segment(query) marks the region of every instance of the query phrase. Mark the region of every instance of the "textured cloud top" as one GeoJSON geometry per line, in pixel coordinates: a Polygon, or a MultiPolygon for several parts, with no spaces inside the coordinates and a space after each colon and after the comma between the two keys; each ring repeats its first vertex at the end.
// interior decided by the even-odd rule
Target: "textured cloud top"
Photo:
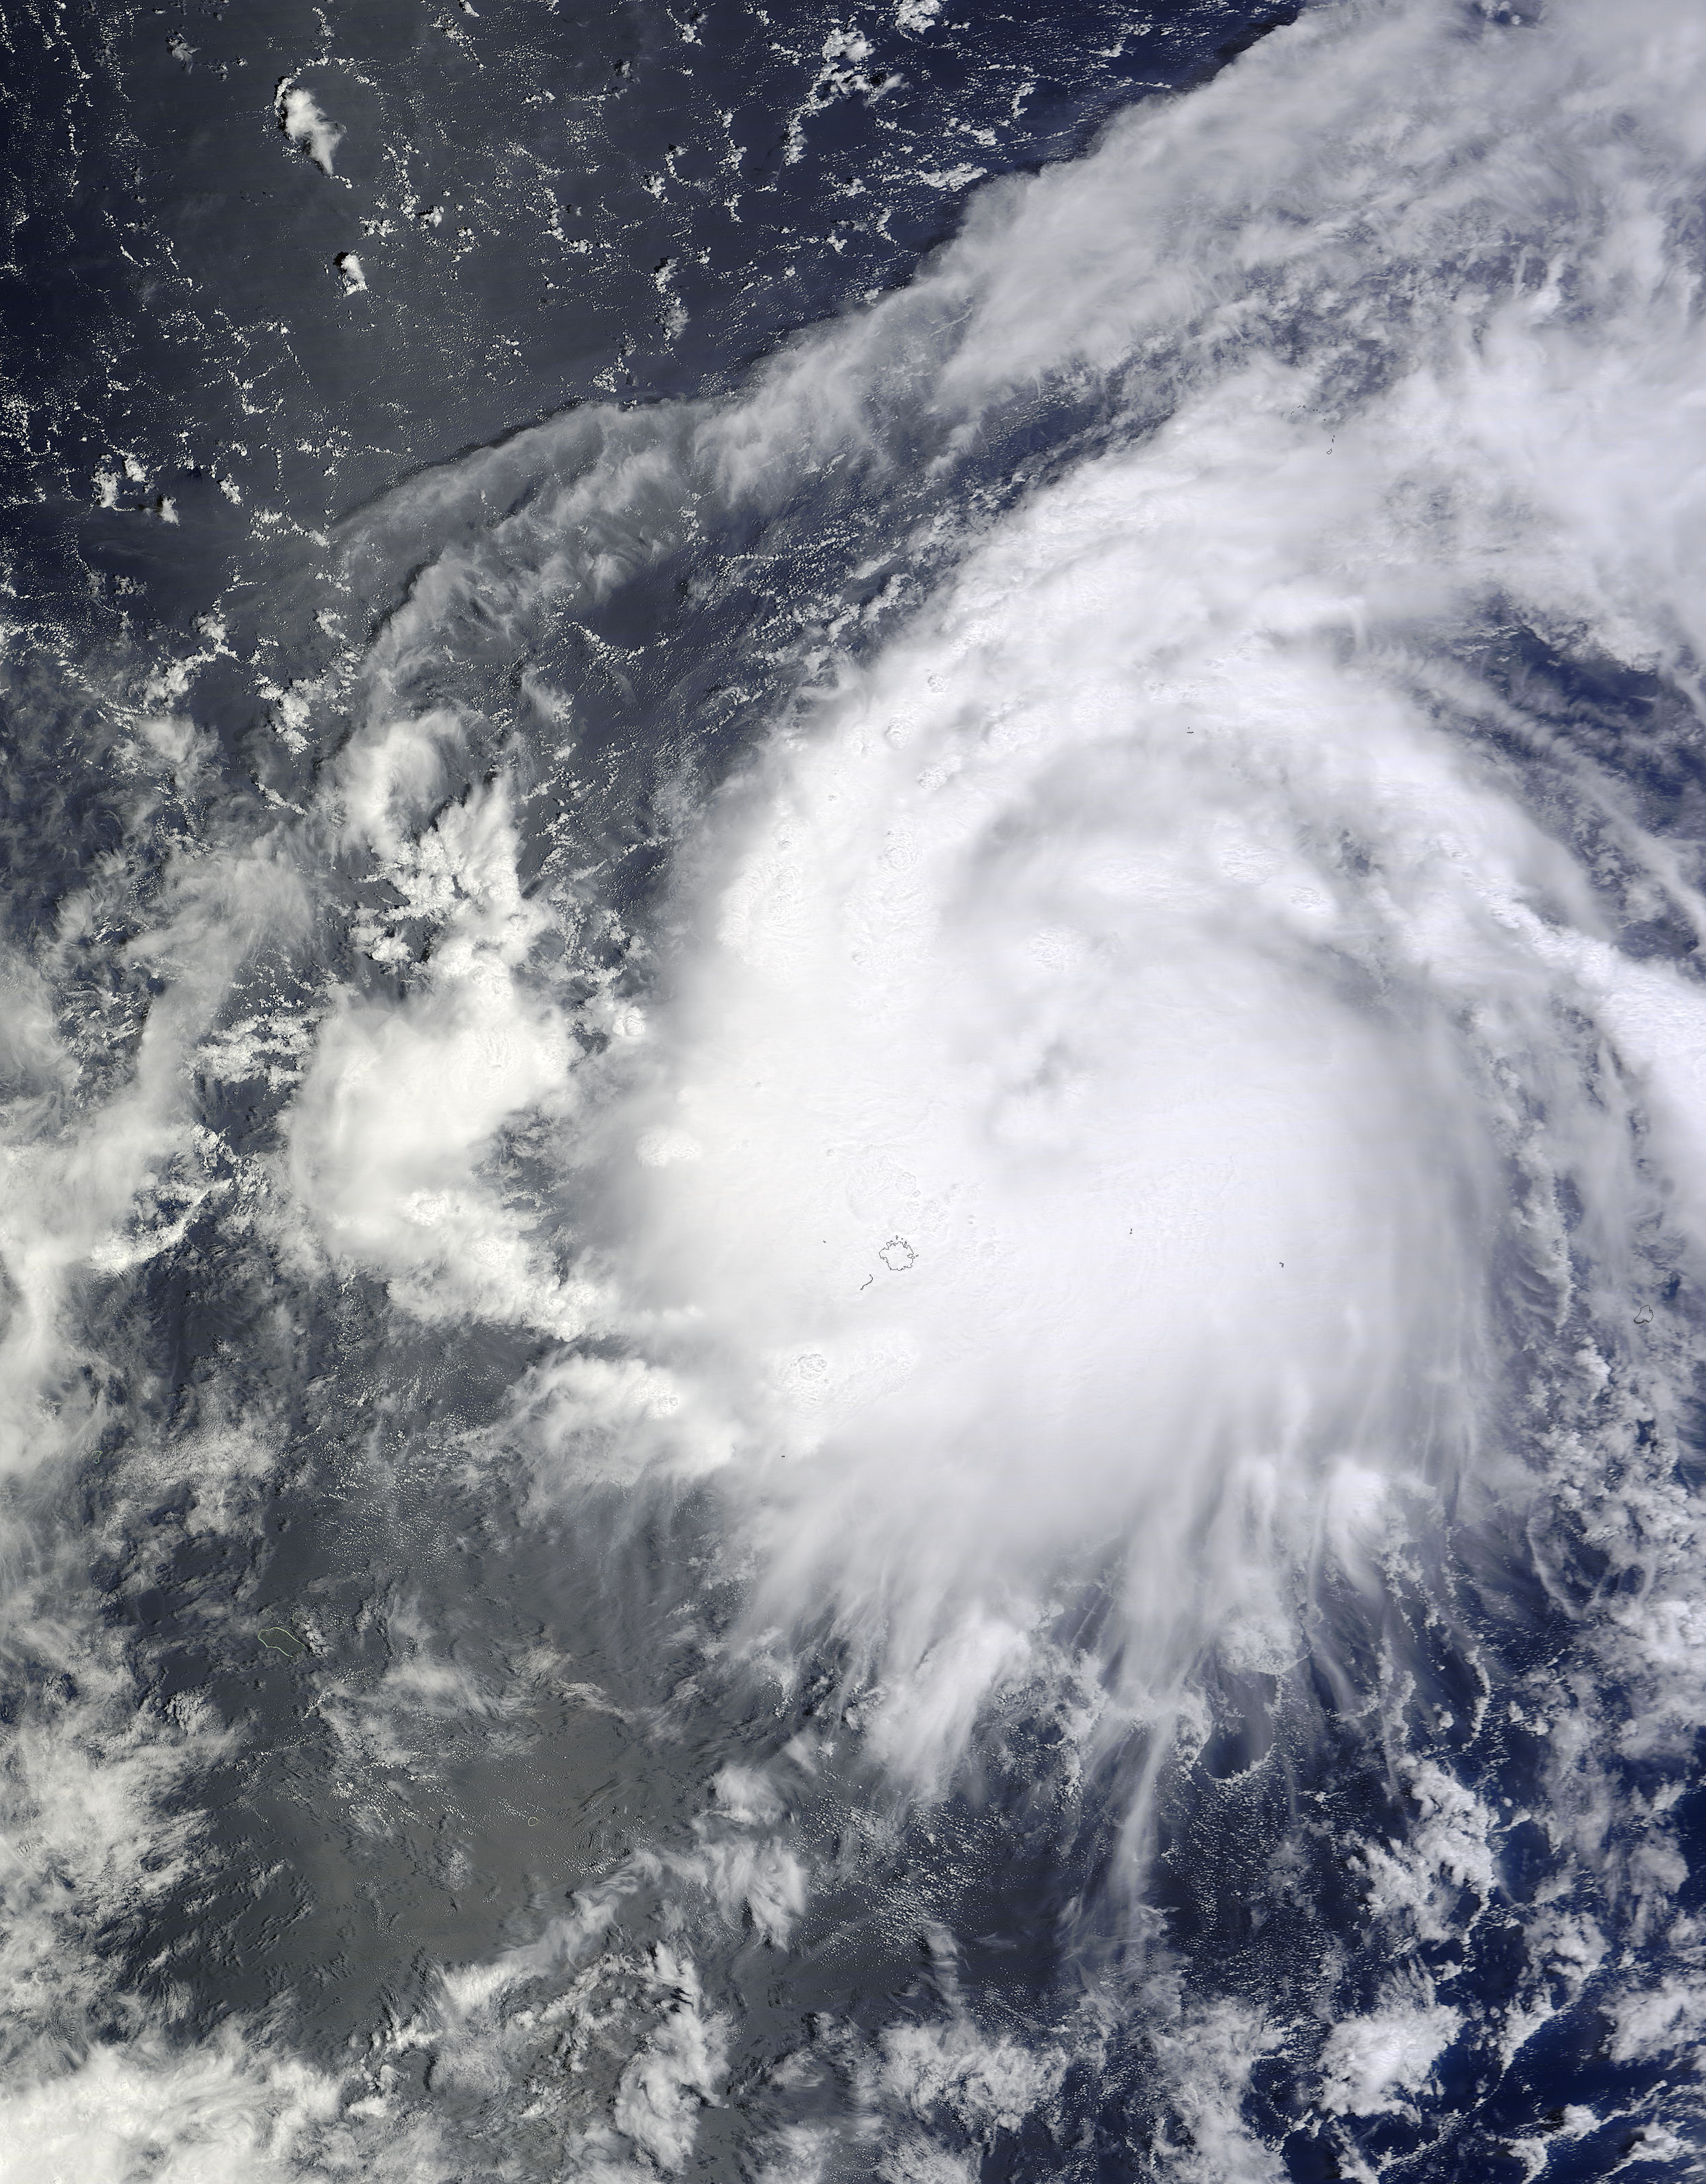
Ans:
{"type": "MultiPolygon", "coordinates": [[[[657,402],[579,404],[415,472],[320,534],[264,610],[239,594],[197,627],[18,671],[25,779],[103,783],[107,801],[7,941],[4,1406],[10,1649],[6,2114],[26,2176],[534,2177],[1366,2179],[1689,2175],[1698,2132],[1701,1308],[1706,1180],[1700,731],[1706,351],[1698,312],[1706,29],[1674,0],[1514,11],[1357,0],[1259,23],[1058,164],[986,181],[951,241],[736,374],[657,402]]],[[[912,0],[889,20],[813,25],[814,92],[778,138],[792,171],[834,109],[901,98],[880,43],[954,30],[912,0]]],[[[343,132],[286,76],[277,124],[330,177],[343,132]]],[[[339,258],[352,309],[382,286],[384,234],[339,258]]],[[[935,176],[988,153],[970,104],[935,176]]]]}

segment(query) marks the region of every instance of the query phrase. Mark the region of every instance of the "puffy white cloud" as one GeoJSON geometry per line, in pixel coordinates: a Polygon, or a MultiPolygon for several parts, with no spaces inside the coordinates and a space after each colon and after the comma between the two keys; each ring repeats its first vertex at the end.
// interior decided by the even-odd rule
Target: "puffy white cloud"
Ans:
{"type": "Polygon", "coordinates": [[[531,1240],[530,1220],[508,1202],[485,1172],[500,1129],[526,1114],[565,1112],[572,1045],[562,1020],[527,984],[523,967],[546,919],[520,892],[508,787],[501,782],[447,808],[414,840],[395,831],[392,798],[426,780],[432,745],[413,728],[392,732],[376,748],[358,749],[347,766],[349,826],[377,835],[392,851],[392,872],[408,907],[438,927],[430,972],[398,1000],[345,998],[323,1026],[289,1122],[290,1171],[296,1196],[333,1256],[387,1277],[399,1301],[429,1318],[466,1314],[536,1323],[563,1334],[580,1332],[586,1317],[531,1240]]]}
{"type": "Polygon", "coordinates": [[[281,127],[289,141],[301,145],[313,161],[329,176],[333,176],[336,152],[346,132],[323,113],[313,92],[287,78],[280,84],[275,102],[281,127]]]}

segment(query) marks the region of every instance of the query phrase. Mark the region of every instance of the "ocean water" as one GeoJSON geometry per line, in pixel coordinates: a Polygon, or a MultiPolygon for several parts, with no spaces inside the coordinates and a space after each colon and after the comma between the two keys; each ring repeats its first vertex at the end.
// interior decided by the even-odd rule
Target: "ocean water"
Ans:
{"type": "Polygon", "coordinates": [[[12,15],[4,682],[0,1627],[3,1631],[0,2176],[43,2184],[717,2178],[766,2184],[1670,2179],[1701,2174],[1706,1988],[1699,1746],[1706,1716],[1706,19],[1679,0],[997,11],[458,5],[12,15]]]}

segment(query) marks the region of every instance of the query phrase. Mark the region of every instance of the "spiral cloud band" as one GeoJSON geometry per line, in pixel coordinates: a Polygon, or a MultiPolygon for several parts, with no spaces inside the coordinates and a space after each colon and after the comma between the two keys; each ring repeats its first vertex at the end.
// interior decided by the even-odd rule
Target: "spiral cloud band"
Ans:
{"type": "MultiPolygon", "coordinates": [[[[1692,2174],[1706,1985],[1693,1875],[1706,1596],[1697,1500],[1706,1162],[1699,663],[1706,647],[1705,20],[1675,0],[1500,11],[1415,0],[1311,8],[1191,90],[1130,109],[1077,160],[989,185],[913,281],[799,337],[729,394],[577,410],[428,471],[348,522],[326,585],[356,643],[279,697],[277,733],[314,744],[313,783],[183,857],[127,949],[159,989],[131,1072],[74,1111],[48,959],[15,963],[7,1348],[21,1635],[81,1680],[14,1753],[19,2070],[0,2102],[27,2177],[464,2176],[1230,2179],[1692,2174]],[[253,1736],[186,1691],[130,1718],[106,1636],[48,1630],[69,1535],[52,1496],[123,1399],[71,1396],[116,1285],[166,1262],[199,1217],[227,1234],[264,1337],[355,1424],[273,1646],[312,1660],[310,1797],[343,1817],[352,1871],[407,1871],[430,1910],[375,1925],[318,2047],[271,1989],[191,2042],[160,1989],[116,1979],[101,1924],[143,1898],[188,1918],[218,1775],[253,1736]],[[270,1134],[225,1150],[195,1088],[257,1083],[276,1096],[270,1134]],[[354,1594],[369,1508],[413,1542],[381,1593],[354,1594]],[[36,1994],[50,1948],[81,2015],[75,2037],[36,1994]]],[[[299,1429],[228,1368],[192,1433],[139,1437],[108,1486],[113,1541],[175,1495],[188,1538],[247,1538],[299,1429]]],[[[184,682],[147,710],[156,766],[199,765],[184,682]]],[[[284,1953],[306,1980],[319,1909],[284,1953]]]]}

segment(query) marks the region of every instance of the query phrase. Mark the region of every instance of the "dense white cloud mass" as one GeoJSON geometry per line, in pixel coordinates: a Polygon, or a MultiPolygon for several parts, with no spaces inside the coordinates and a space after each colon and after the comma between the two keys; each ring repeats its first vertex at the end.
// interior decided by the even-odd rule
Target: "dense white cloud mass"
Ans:
{"type": "MultiPolygon", "coordinates": [[[[1534,21],[1426,0],[1320,7],[1184,97],[1133,110],[1071,166],[991,187],[913,287],[797,343],[736,398],[561,420],[414,482],[361,527],[349,566],[423,534],[439,541],[350,677],[356,727],[298,826],[181,892],[148,949],[174,980],[129,1083],[87,1123],[47,1125],[67,1065],[31,988],[4,1031],[19,1052],[8,1430],[60,1449],[42,1405],[73,1355],[62,1304],[76,1279],[163,1245],[162,1166],[189,1145],[182,1078],[220,1068],[215,1004],[259,940],[293,944],[335,871],[364,883],[349,930],[374,978],[320,989],[297,1028],[281,1142],[247,1175],[246,1217],[296,1265],[384,1284],[398,1329],[494,1328],[531,1346],[457,1461],[618,1551],[650,1519],[709,1507],[702,1583],[740,1594],[712,1648],[730,1713],[815,1682],[821,1711],[777,1749],[694,1742],[698,1803],[514,1945],[444,1970],[431,2006],[375,2027],[361,2102],[267,2048],[46,2062],[5,2098],[41,2160],[21,2174],[462,2174],[404,2072],[420,2049],[468,2103],[525,2082],[573,2176],[686,2174],[731,2091],[735,2020],[706,1965],[737,1945],[781,1950],[865,1853],[1000,1765],[1022,1714],[1071,1752],[1059,1780],[1108,1783],[1109,1900],[1051,1914],[1088,1998],[1031,2043],[976,2021],[931,1927],[936,2017],[821,2025],[764,2071],[764,2096],[840,2086],[774,2126],[766,2176],[970,2176],[997,2133],[1063,2114],[1069,2052],[1098,2068],[1132,2022],[1182,2131],[1152,2173],[1201,2180],[1286,2174],[1248,2115],[1258,2064],[1308,2050],[1312,2112],[1346,2175],[1387,2174],[1362,2131],[1448,2103],[1454,2042],[1509,2064],[1612,1959],[1606,1921],[1669,1953],[1598,2002],[1615,2062],[1662,2061],[1706,2018],[1706,1984],[1672,1810],[1701,1712],[1706,1604],[1694,1505],[1671,1462],[1698,1349],[1686,1301],[1706,1272],[1706,898],[1648,779],[1697,740],[1706,611],[1706,337],[1699,312],[1706,20],[1678,0],[1561,1],[1534,21]],[[580,764],[577,705],[530,664],[501,741],[456,677],[574,629],[613,688],[631,660],[597,617],[682,561],[709,598],[802,521],[848,562],[786,641],[727,640],[761,731],[712,793],[686,761],[656,799],[673,861],[655,900],[616,912],[599,857],[530,888],[528,815],[580,764]],[[1331,1702],[1376,1741],[1402,1822],[1335,1852],[1377,1971],[1298,2032],[1167,1967],[1148,1897],[1169,1785],[1254,1774],[1286,1708],[1317,1725],[1331,1702]],[[1494,1689],[1448,1555],[1492,1564],[1526,1534],[1542,1616],[1580,1624],[1571,1674],[1494,1689]],[[1449,1948],[1494,1899],[1504,1844],[1530,1823],[1568,1877],[1510,1913],[1510,1994],[1479,2008],[1450,1992],[1449,1948]],[[1446,1733],[1493,1713],[1545,1741],[1537,1818],[1453,1773],[1446,1733]],[[1589,1616],[1563,1564],[1582,1539],[1615,1579],[1589,1616]],[[1637,1846],[1619,1835],[1614,1766],[1646,1766],[1637,1846]],[[1451,1643],[1463,1670],[1447,1704],[1428,1648],[1451,1643]],[[1628,692],[1610,748],[1591,692],[1628,692]]],[[[192,1709],[150,1725],[112,1793],[140,1811],[212,1734],[192,1709]]],[[[412,1660],[360,1719],[414,1693],[475,1691],[470,1671],[412,1660]]],[[[72,1791],[24,1751],[19,1799],[60,1830],[72,1791]]],[[[297,91],[284,119],[330,173],[334,131],[297,91]]],[[[1670,2125],[1634,2098],[1626,2119],[1663,2172],[1670,2125]]],[[[576,1705],[631,1715],[554,1663],[576,1705]]],[[[1605,2121],[1568,2109],[1558,2148],[1605,2121]]],[[[645,1734],[690,1737],[664,1705],[645,1734]]]]}
{"type": "Polygon", "coordinates": [[[836,1609],[888,1686],[879,1739],[911,1771],[940,1780],[992,1682],[1019,1674],[1064,1568],[1120,1562],[1133,1702],[1146,1705],[1225,1620],[1248,1667],[1284,1664],[1298,1581],[1325,1553],[1366,1578],[1394,1481],[1444,1496],[1506,1468],[1486,1429],[1509,1366],[1496,1271],[1514,1250],[1570,1294],[1559,1192],[1581,1201],[1598,1278],[1621,1299],[1631,1237],[1658,1206],[1629,1141],[1637,1106],[1676,1193],[1692,1194],[1691,1058],[1706,1048],[1700,992],[1679,970],[1625,962],[1607,936],[1631,900],[1673,901],[1698,931],[1698,902],[1609,783],[1574,782],[1605,844],[1592,867],[1536,815],[1515,751],[1548,760],[1548,729],[1477,675],[1470,639],[1490,607],[1634,668],[1687,670],[1697,614],[1700,342],[1682,270],[1662,244],[1696,153],[1669,9],[1625,27],[1613,55],[1588,15],[1472,36],[1453,10],[1329,10],[1163,113],[1134,115],[1082,164],[991,193],[966,237],[912,293],[800,349],[741,408],[706,415],[686,465],[735,495],[781,500],[799,460],[882,448],[920,414],[949,465],[959,427],[1027,385],[1109,374],[1130,424],[979,536],[928,605],[790,724],[712,816],[677,908],[687,933],[631,1093],[603,1117],[611,1323],[632,1327],[647,1370],[567,1360],[543,1398],[570,1477],[594,1443],[626,1460],[737,1464],[742,1536],[769,1557],[758,1614],[836,1609]]]}
{"type": "MultiPolygon", "coordinates": [[[[611,1122],[613,1165],[641,1124],[616,1228],[638,1234],[642,1281],[711,1435],[764,1472],[776,1551],[805,1603],[841,1589],[853,1616],[887,1618],[909,1667],[944,1637],[943,1614],[975,1614],[974,1679],[1003,1656],[1002,1619],[1036,1614],[1062,1559],[1125,1553],[1143,1678],[1174,1669],[1173,1616],[1206,1593],[1249,1619],[1274,1557],[1306,1560],[1338,1475],[1451,1474],[1472,1429],[1497,1146],[1481,1095],[1485,1056],[1461,1051],[1453,1019],[1497,995],[1522,1038],[1526,962],[1507,928],[1525,900],[1569,879],[1553,850],[1373,672],[1349,673],[1310,632],[1223,628],[1212,650],[1192,648],[1187,554],[1154,509],[1148,459],[1097,465],[1006,526],[916,630],[772,756],[720,835],[729,862],[695,894],[696,947],[655,1033],[671,1050],[659,1084],[611,1122]]],[[[953,1757],[955,1702],[938,1692],[902,1736],[926,1769],[953,1757]]]]}
{"type": "Polygon", "coordinates": [[[333,176],[336,153],[346,131],[325,115],[312,92],[286,78],[281,82],[275,102],[281,128],[288,139],[300,146],[327,176],[333,176]]]}

